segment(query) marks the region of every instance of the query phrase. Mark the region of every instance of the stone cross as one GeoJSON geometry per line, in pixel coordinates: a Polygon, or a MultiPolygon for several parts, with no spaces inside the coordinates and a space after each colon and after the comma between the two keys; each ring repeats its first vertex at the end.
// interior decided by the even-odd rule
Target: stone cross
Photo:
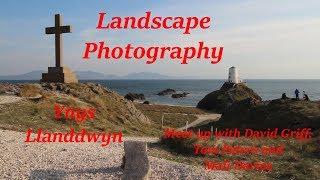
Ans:
{"type": "Polygon", "coordinates": [[[53,27],[48,27],[45,29],[45,33],[48,34],[55,34],[55,53],[56,67],[61,67],[62,65],[62,41],[61,34],[64,33],[70,33],[71,31],[71,26],[61,26],[62,22],[62,19],[60,18],[60,14],[56,14],[55,17],[55,26],[53,27]]]}
{"type": "Polygon", "coordinates": [[[62,22],[61,17],[60,19],[60,14],[56,14],[55,17],[55,26],[53,27],[49,27],[45,28],[45,33],[48,34],[55,34],[55,67],[48,67],[48,73],[42,73],[42,77],[40,81],[44,83],[78,83],[78,80],[76,74],[70,70],[67,66],[63,66],[62,57],[62,41],[61,34],[64,33],[70,33],[71,31],[71,27],[69,26],[61,26],[62,22]]]}

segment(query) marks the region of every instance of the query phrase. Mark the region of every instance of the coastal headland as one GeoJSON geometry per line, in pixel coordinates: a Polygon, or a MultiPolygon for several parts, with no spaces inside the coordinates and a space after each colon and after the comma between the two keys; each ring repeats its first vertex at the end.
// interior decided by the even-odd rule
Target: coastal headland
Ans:
{"type": "MultiPolygon", "coordinates": [[[[172,176],[185,176],[205,178],[241,179],[256,177],[265,178],[293,177],[298,178],[319,176],[318,171],[311,168],[320,165],[318,158],[320,148],[318,144],[319,132],[315,126],[307,131],[308,127],[299,131],[293,127],[288,130],[283,130],[284,124],[275,123],[280,116],[275,116],[276,113],[281,114],[286,111],[299,107],[299,115],[293,113],[288,115],[288,119],[297,117],[301,119],[308,118],[315,122],[319,116],[319,103],[313,102],[287,100],[271,102],[272,107],[281,104],[281,111],[277,112],[272,108],[268,108],[259,114],[254,114],[256,119],[271,115],[268,119],[271,127],[283,125],[281,129],[269,129],[265,123],[263,128],[258,126],[261,122],[249,118],[244,125],[242,117],[246,117],[256,109],[243,112],[243,107],[258,108],[268,107],[270,103],[264,104],[250,104],[253,106],[243,106],[243,100],[236,101],[224,111],[220,120],[221,115],[213,111],[203,110],[193,107],[146,104],[133,102],[98,84],[88,83],[67,84],[55,83],[44,83],[40,84],[1,84],[2,93],[0,97],[0,122],[1,132],[1,148],[6,152],[6,156],[13,160],[18,158],[15,154],[23,148],[30,152],[22,159],[21,164],[31,157],[38,150],[45,149],[49,152],[59,154],[52,162],[63,164],[55,166],[60,168],[71,165],[58,159],[64,157],[69,151],[75,152],[82,151],[80,146],[91,147],[93,152],[98,152],[94,157],[88,153],[82,154],[91,160],[85,164],[78,162],[77,158],[82,159],[81,155],[74,157],[73,161],[88,169],[83,171],[68,168],[63,171],[55,170],[51,172],[44,170],[27,170],[24,165],[10,161],[9,163],[18,167],[17,171],[23,172],[25,177],[81,177],[85,176],[111,178],[117,179],[124,171],[120,168],[123,152],[122,143],[111,143],[111,137],[108,146],[102,147],[100,139],[91,145],[87,142],[62,144],[58,141],[47,143],[41,143],[29,142],[24,145],[29,129],[30,142],[38,137],[49,139],[43,134],[33,134],[38,129],[49,132],[69,132],[71,127],[76,132],[94,132],[101,133],[110,131],[123,133],[125,141],[132,138],[147,142],[149,147],[148,153],[151,163],[152,177],[161,178],[172,176]],[[200,133],[202,138],[189,137],[185,138],[163,138],[162,135],[167,128],[177,129],[176,131],[200,133]],[[243,129],[247,123],[248,126],[246,134],[255,138],[227,136],[232,127],[243,129]],[[95,175],[90,164],[101,167],[107,163],[109,168],[115,168],[114,172],[104,171],[95,175]],[[248,148],[253,149],[259,149],[269,155],[262,156],[258,153],[237,154],[248,148]],[[295,136],[302,132],[311,132],[311,138],[302,142],[295,136]],[[209,152],[214,149],[219,150],[219,147],[231,153],[217,155],[209,152]],[[217,171],[224,162],[230,162],[230,168],[226,171],[217,171]],[[55,109],[59,105],[60,110],[66,107],[57,120],[55,109]],[[14,147],[8,140],[9,135],[14,142],[18,141],[21,145],[14,147]],[[289,167],[290,162],[296,166],[292,169],[280,167],[289,167]],[[281,154],[272,156],[270,154],[281,150],[281,154]],[[273,134],[277,131],[278,138],[270,138],[273,134]],[[104,157],[101,151],[108,152],[108,158],[104,157]],[[211,131],[220,137],[211,137],[211,131]],[[78,118],[88,119],[76,122],[78,113],[78,118]],[[97,160],[98,157],[104,158],[104,161],[97,160]],[[32,134],[29,128],[36,130],[32,134]],[[198,154],[193,153],[198,149],[198,154]],[[282,135],[288,137],[282,139],[282,135]],[[159,160],[165,156],[165,160],[159,160]],[[302,173],[308,170],[308,174],[302,173]],[[263,162],[255,161],[258,159],[263,162]],[[195,172],[190,174],[191,170],[195,172]]],[[[7,174],[9,169],[3,168],[1,174],[7,174]]],[[[88,137],[93,135],[83,133],[88,137]]],[[[234,135],[237,130],[233,129],[234,135]]]]}

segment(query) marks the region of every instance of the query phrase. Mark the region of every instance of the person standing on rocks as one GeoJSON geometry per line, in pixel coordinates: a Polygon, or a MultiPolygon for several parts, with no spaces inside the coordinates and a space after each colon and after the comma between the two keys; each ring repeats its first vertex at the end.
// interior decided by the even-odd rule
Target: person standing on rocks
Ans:
{"type": "Polygon", "coordinates": [[[299,93],[300,93],[298,89],[295,90],[296,99],[299,100],[299,93]]]}

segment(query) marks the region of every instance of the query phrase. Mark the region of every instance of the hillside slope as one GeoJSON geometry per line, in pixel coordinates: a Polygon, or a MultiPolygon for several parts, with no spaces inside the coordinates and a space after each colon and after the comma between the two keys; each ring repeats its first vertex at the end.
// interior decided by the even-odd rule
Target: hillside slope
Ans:
{"type": "Polygon", "coordinates": [[[151,135],[161,132],[152,126],[152,122],[134,106],[134,104],[126,100],[120,95],[105,88],[98,84],[87,83],[85,84],[59,84],[61,83],[52,84],[27,84],[15,85],[9,84],[0,86],[5,91],[15,93],[24,99],[22,101],[0,105],[0,127],[7,129],[11,129],[21,131],[26,131],[29,127],[34,129],[41,128],[53,131],[58,131],[67,130],[71,127],[77,130],[84,128],[90,131],[122,131],[126,134],[146,134],[151,135]],[[92,108],[96,109],[95,117],[93,121],[87,121],[78,124],[74,121],[63,119],[58,122],[55,118],[54,104],[56,104],[76,108],[92,108]]]}

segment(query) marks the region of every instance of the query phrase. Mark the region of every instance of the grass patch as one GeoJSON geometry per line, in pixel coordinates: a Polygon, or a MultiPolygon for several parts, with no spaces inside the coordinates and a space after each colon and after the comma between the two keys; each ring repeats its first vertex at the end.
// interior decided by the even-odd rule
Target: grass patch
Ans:
{"type": "Polygon", "coordinates": [[[194,135],[190,138],[183,139],[171,138],[166,138],[162,137],[160,141],[160,144],[166,146],[167,148],[167,149],[180,154],[191,155],[193,154],[194,146],[194,145],[198,143],[199,145],[199,141],[195,135],[194,135]]]}
{"type": "Polygon", "coordinates": [[[211,143],[218,144],[222,144],[224,143],[229,145],[254,146],[258,147],[265,146],[277,146],[281,144],[285,144],[285,150],[284,154],[280,156],[276,155],[272,155],[264,156],[260,154],[234,155],[205,155],[197,156],[192,153],[193,148],[192,148],[191,144],[200,143],[206,143],[195,140],[176,139],[172,140],[172,139],[153,144],[149,146],[149,155],[160,158],[165,158],[169,160],[196,166],[202,166],[205,159],[213,161],[219,161],[228,160],[232,161],[237,160],[242,160],[251,162],[258,161],[271,162],[273,165],[273,170],[270,172],[263,172],[251,170],[252,171],[241,171],[231,170],[239,179],[319,179],[320,175],[320,137],[317,131],[315,132],[314,139],[307,141],[298,141],[294,139],[252,139],[244,138],[217,140],[213,142],[208,141],[209,147],[211,143]]]}
{"type": "Polygon", "coordinates": [[[318,103],[310,101],[299,101],[290,99],[286,100],[278,99],[270,102],[266,104],[250,105],[240,102],[231,106],[231,107],[224,112],[221,118],[218,122],[199,127],[203,129],[208,128],[212,125],[221,128],[247,128],[264,129],[265,127],[272,128],[294,128],[309,127],[315,129],[320,129],[320,107],[318,103]]]}
{"type": "Polygon", "coordinates": [[[141,112],[149,117],[154,123],[154,124],[157,128],[161,128],[162,118],[163,115],[163,121],[164,127],[180,128],[181,127],[185,126],[187,121],[190,123],[196,120],[197,118],[196,114],[207,114],[207,112],[193,107],[170,106],[166,105],[151,105],[139,104],[135,104],[135,105],[141,112]]]}

